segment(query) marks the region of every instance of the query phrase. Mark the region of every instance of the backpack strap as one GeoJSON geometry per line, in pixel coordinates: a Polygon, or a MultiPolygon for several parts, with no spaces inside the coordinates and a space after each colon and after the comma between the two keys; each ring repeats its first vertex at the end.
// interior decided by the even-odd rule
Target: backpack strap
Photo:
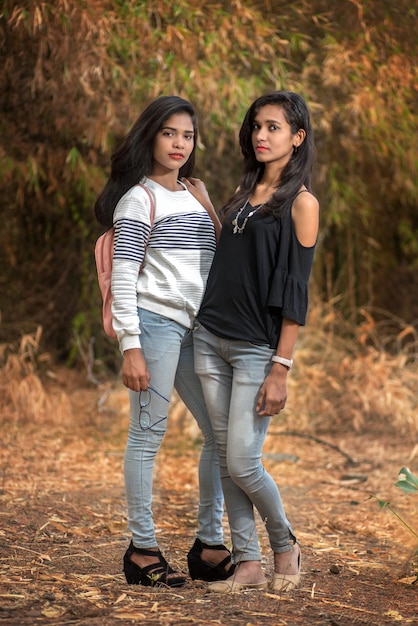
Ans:
{"type": "Polygon", "coordinates": [[[150,205],[150,217],[151,231],[153,226],[155,213],[155,204],[153,195],[151,191],[147,186],[142,183],[138,183],[138,187],[139,185],[145,191],[148,196],[150,205]]]}
{"type": "Polygon", "coordinates": [[[145,249],[144,256],[141,266],[140,265],[139,273],[141,272],[145,261],[146,248],[147,248],[153,226],[155,213],[155,204],[152,192],[147,186],[141,183],[137,185],[144,189],[148,196],[150,204],[150,231],[145,245],[145,249]]]}

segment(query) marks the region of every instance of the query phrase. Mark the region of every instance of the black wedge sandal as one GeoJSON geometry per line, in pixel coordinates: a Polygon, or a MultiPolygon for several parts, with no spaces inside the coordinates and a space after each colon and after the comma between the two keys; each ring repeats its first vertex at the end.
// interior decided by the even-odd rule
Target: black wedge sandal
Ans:
{"type": "Polygon", "coordinates": [[[197,537],[187,557],[189,572],[192,579],[200,579],[209,582],[224,580],[231,576],[234,572],[235,566],[231,561],[231,555],[229,550],[223,545],[209,545],[204,543],[197,537]],[[222,551],[228,551],[229,555],[216,565],[215,565],[203,560],[201,557],[203,549],[222,551]],[[226,567],[230,562],[231,566],[228,568],[226,567]]]}
{"type": "Polygon", "coordinates": [[[123,570],[128,584],[140,584],[146,586],[159,586],[178,587],[183,586],[186,582],[185,576],[181,574],[177,574],[177,576],[169,576],[176,573],[169,565],[160,551],[153,551],[145,549],[136,548],[131,540],[131,542],[124,556],[124,566],[123,570]],[[130,558],[133,553],[137,553],[147,556],[154,556],[159,559],[158,563],[151,564],[142,568],[135,564],[130,558]]]}

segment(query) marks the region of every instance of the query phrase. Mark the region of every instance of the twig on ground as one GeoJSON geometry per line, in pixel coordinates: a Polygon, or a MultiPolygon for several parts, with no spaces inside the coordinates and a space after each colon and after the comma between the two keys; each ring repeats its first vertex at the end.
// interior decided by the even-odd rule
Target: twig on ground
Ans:
{"type": "Polygon", "coordinates": [[[269,435],[286,436],[298,437],[306,439],[311,440],[322,445],[324,445],[336,451],[343,456],[344,456],[350,465],[358,465],[358,461],[354,460],[350,455],[342,450],[338,446],[327,441],[312,435],[307,434],[294,431],[285,431],[281,432],[275,431],[269,431],[269,435]]]}

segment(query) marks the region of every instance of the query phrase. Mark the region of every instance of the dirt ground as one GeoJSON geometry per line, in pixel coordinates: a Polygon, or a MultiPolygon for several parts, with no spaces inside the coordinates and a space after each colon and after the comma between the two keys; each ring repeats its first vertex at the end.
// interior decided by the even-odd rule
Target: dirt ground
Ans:
{"type": "MultiPolygon", "coordinates": [[[[416,531],[418,504],[415,494],[407,495],[394,486],[400,468],[407,465],[416,473],[418,459],[415,443],[411,439],[373,433],[366,435],[321,433],[321,441],[285,434],[282,426],[273,420],[266,448],[265,464],[279,484],[287,513],[302,546],[302,586],[287,594],[275,594],[267,590],[228,595],[208,594],[205,583],[188,580],[186,587],[175,590],[127,586],[122,571],[122,556],[129,542],[122,465],[128,418],[127,393],[117,386],[108,393],[96,388],[72,390],[72,401],[78,408],[76,414],[59,410],[50,423],[2,422],[0,449],[0,624],[15,626],[45,624],[101,626],[131,624],[161,625],[330,626],[418,624],[418,584],[413,584],[417,567],[414,538],[388,508],[381,509],[371,494],[387,501],[416,531]]],[[[159,532],[160,547],[171,563],[187,572],[186,554],[194,540],[197,504],[196,468],[199,451],[198,433],[189,416],[177,404],[170,415],[170,427],[159,459],[155,482],[154,516],[159,532]]],[[[267,576],[272,572],[272,562],[261,520],[259,526],[267,576]]],[[[226,542],[230,544],[226,518],[226,542]]]]}

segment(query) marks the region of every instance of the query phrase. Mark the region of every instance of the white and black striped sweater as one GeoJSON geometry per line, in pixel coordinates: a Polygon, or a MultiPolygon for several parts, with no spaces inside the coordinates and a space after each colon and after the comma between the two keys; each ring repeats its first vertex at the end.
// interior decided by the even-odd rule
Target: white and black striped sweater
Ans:
{"type": "Polygon", "coordinates": [[[172,192],[146,177],[142,182],[150,189],[155,201],[154,223],[150,234],[150,206],[148,196],[140,186],[132,187],[119,201],[114,211],[115,242],[112,275],[112,291],[114,298],[112,306],[113,324],[122,352],[127,349],[140,347],[140,330],[137,310],[138,306],[167,317],[186,327],[191,328],[200,305],[216,246],[214,226],[207,212],[188,190],[172,192]],[[144,260],[140,274],[139,269],[144,260]]]}

